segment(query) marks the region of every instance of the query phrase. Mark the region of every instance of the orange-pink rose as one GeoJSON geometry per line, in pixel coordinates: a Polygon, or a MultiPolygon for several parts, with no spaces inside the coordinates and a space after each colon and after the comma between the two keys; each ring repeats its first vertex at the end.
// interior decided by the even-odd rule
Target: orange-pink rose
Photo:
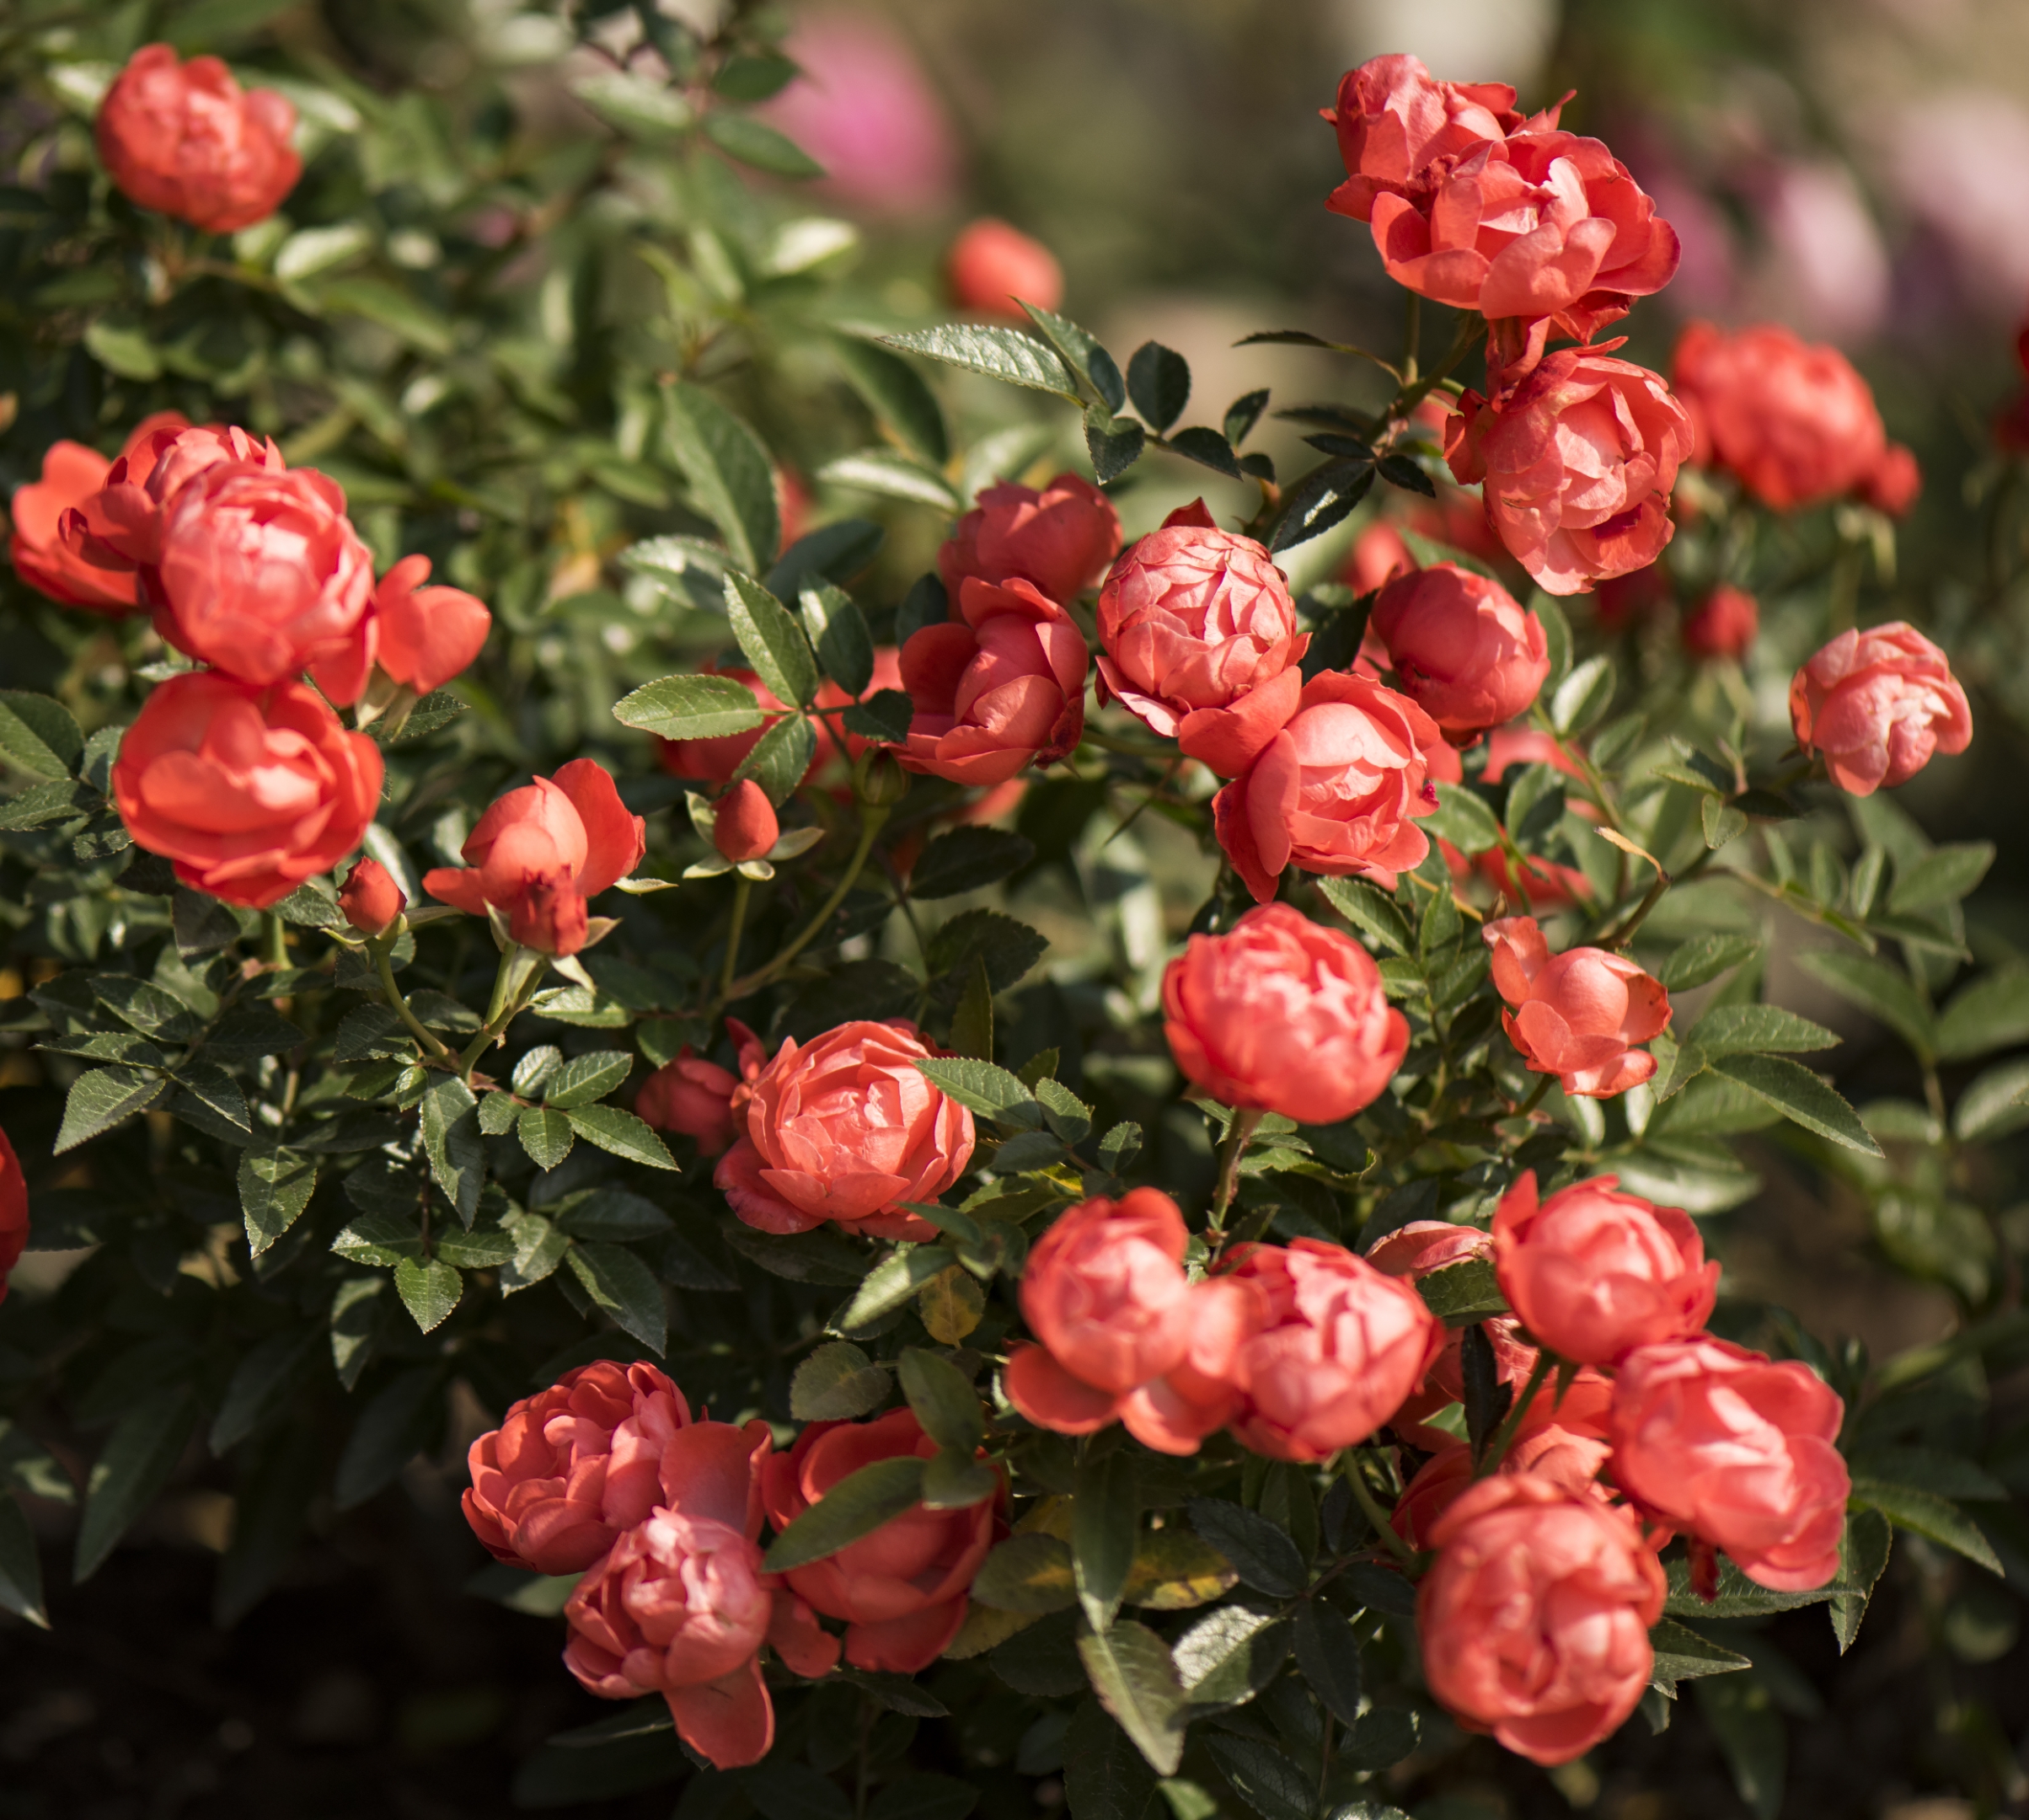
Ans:
{"type": "Polygon", "coordinates": [[[1047,310],[1056,310],[1063,298],[1063,280],[1061,265],[1048,248],[999,218],[984,217],[971,222],[952,242],[945,259],[946,286],[953,306],[962,312],[1006,320],[1026,326],[1030,319],[1020,306],[1023,301],[1047,310]]]}
{"type": "Polygon", "coordinates": [[[1503,1028],[1532,1072],[1555,1074],[1567,1095],[1610,1098],[1649,1079],[1657,1069],[1653,1055],[1635,1046],[1647,1042],[1668,1027],[1672,1012],[1667,992],[1654,978],[1624,956],[1584,945],[1553,956],[1534,918],[1518,916],[1488,922],[1480,933],[1491,953],[1492,979],[1508,1008],[1502,1012],[1503,1028]]]}
{"type": "Polygon", "coordinates": [[[1752,645],[1759,632],[1759,605],[1754,597],[1736,587],[1723,584],[1715,587],[1684,620],[1680,636],[1686,651],[1697,657],[1741,659],[1752,645]]]}
{"type": "Polygon", "coordinates": [[[144,609],[130,565],[106,567],[88,557],[80,541],[74,543],[63,537],[64,519],[72,511],[83,513],[107,485],[111,469],[120,463],[145,479],[153,464],[157,431],[179,432],[189,426],[180,414],[168,411],[147,417],[130,435],[120,457],[111,460],[84,445],[66,440],[52,444],[43,457],[40,479],[17,487],[9,505],[13,532],[8,550],[17,573],[24,582],[64,604],[114,615],[144,609]]]}
{"type": "Polygon", "coordinates": [[[1789,694],[1792,726],[1801,751],[1823,753],[1833,782],[1858,797],[1902,784],[1924,768],[1939,750],[1951,755],[1966,750],[1973,733],[1969,704],[1942,650],[1913,627],[1899,620],[1863,630],[1848,629],[1823,646],[1795,673],[1789,694]]]}
{"type": "MultiPolygon", "coordinates": [[[[1612,1453],[1609,1443],[1596,1436],[1576,1432],[1550,1421],[1528,1427],[1526,1422],[1512,1443],[1498,1469],[1511,1475],[1532,1474],[1573,1496],[1609,1497],[1598,1475],[1612,1453]]],[[[1428,1549],[1432,1533],[1443,1514],[1475,1482],[1475,1464],[1469,1445],[1449,1439],[1416,1472],[1390,1514],[1390,1527],[1415,1549],[1428,1549]]]]}
{"type": "Polygon", "coordinates": [[[1164,972],[1162,992],[1166,1037],[1180,1070],[1199,1088],[1229,1107],[1277,1112],[1305,1124],[1330,1124],[1351,1116],[1384,1091],[1406,1052],[1410,1035],[1405,1018],[1387,1004],[1378,968],[1365,950],[1346,934],[1314,923],[1291,906],[1271,902],[1248,911],[1223,935],[1193,935],[1164,972]]]}
{"type": "Polygon", "coordinates": [[[1005,480],[979,492],[974,509],[966,513],[939,553],[939,568],[956,618],[965,581],[977,580],[997,585],[1019,580],[1031,582],[1047,599],[1063,604],[1096,581],[1122,547],[1122,527],[1114,506],[1097,487],[1073,473],[1058,474],[1041,490],[1005,480]]]}
{"type": "Polygon", "coordinates": [[[1521,715],[1534,703],[1550,671],[1546,637],[1540,622],[1496,581],[1446,562],[1400,575],[1382,588],[1373,607],[1368,625],[1386,647],[1397,685],[1459,743],[1521,715]]]}
{"type": "Polygon", "coordinates": [[[469,593],[447,586],[424,586],[432,568],[429,557],[415,554],[396,561],[375,587],[368,607],[343,652],[313,666],[314,680],[332,700],[343,704],[358,700],[376,668],[419,698],[441,687],[468,669],[484,646],[492,623],[487,606],[469,593]]]}

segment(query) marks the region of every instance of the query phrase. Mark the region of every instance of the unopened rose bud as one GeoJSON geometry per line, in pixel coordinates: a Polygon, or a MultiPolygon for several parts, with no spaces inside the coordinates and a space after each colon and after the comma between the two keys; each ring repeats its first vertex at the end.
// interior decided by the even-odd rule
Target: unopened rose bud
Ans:
{"type": "Polygon", "coordinates": [[[713,832],[714,843],[723,858],[736,864],[763,857],[774,848],[780,834],[777,815],[764,790],[750,779],[735,784],[717,804],[713,832]]]}
{"type": "Polygon", "coordinates": [[[340,909],[352,929],[372,939],[384,935],[404,912],[408,901],[386,869],[372,858],[362,856],[356,864],[339,895],[340,909]]]}
{"type": "Polygon", "coordinates": [[[868,806],[892,808],[907,795],[913,779],[890,753],[880,748],[870,748],[862,757],[856,769],[855,785],[860,801],[868,806]]]}
{"type": "Polygon", "coordinates": [[[1025,324],[1027,319],[1016,298],[1052,310],[1062,300],[1063,283],[1061,266],[1049,249],[1001,220],[988,217],[972,222],[954,240],[948,256],[946,276],[952,302],[961,310],[1025,324]]]}

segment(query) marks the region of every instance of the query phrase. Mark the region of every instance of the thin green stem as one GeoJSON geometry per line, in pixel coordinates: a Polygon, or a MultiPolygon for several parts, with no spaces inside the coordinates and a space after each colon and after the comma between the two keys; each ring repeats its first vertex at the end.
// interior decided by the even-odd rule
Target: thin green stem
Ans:
{"type": "Polygon", "coordinates": [[[271,910],[262,913],[264,959],[268,966],[279,969],[288,966],[286,925],[279,913],[271,910]]]}
{"type": "Polygon", "coordinates": [[[397,937],[390,935],[369,939],[367,945],[372,957],[386,1002],[420,1044],[427,1056],[447,1065],[456,1065],[457,1058],[452,1051],[420,1022],[409,1005],[395,979],[391,957],[397,937]]]}
{"type": "Polygon", "coordinates": [[[1344,1470],[1352,1494],[1383,1544],[1400,1560],[1406,1564],[1414,1560],[1416,1551],[1392,1528],[1390,1513],[1382,1508],[1365,1480],[1357,1449],[1349,1449],[1345,1456],[1344,1470]]]}
{"type": "Polygon", "coordinates": [[[1088,725],[1082,731],[1081,742],[1100,749],[1126,755],[1174,760],[1176,757],[1175,744],[1150,739],[1137,740],[1107,732],[1088,725]]]}
{"type": "Polygon", "coordinates": [[[1544,1384],[1557,1364],[1555,1357],[1545,1348],[1540,1348],[1528,1378],[1475,1468],[1475,1478],[1486,1477],[1498,1469],[1514,1438],[1527,1412],[1544,1384]]]}
{"type": "Polygon", "coordinates": [[[1510,1116],[1525,1116],[1534,1112],[1545,1097],[1550,1088],[1559,1077],[1550,1073],[1544,1073],[1538,1080],[1536,1084],[1527,1097],[1510,1116]]]}
{"type": "Polygon", "coordinates": [[[1423,377],[1403,387],[1391,407],[1389,415],[1405,419],[1468,353],[1486,330],[1485,318],[1462,313],[1451,345],[1441,364],[1423,377]]]}
{"type": "Polygon", "coordinates": [[[752,891],[752,881],[743,875],[737,875],[720,985],[720,995],[722,1001],[728,997],[736,973],[740,945],[752,891]]]}
{"type": "Polygon", "coordinates": [[[489,1002],[486,1019],[482,1029],[458,1058],[457,1066],[461,1078],[468,1086],[474,1069],[521,1007],[511,1001],[511,982],[522,950],[518,945],[511,945],[502,955],[489,1002]]]}
{"type": "Polygon", "coordinates": [[[1648,915],[1671,887],[1673,881],[1671,875],[1658,867],[1656,879],[1634,910],[1619,927],[1601,938],[1598,945],[1609,950],[1624,950],[1630,943],[1648,915]]]}
{"type": "Polygon", "coordinates": [[[722,992],[720,1004],[730,1004],[746,997],[778,977],[805,948],[820,934],[858,878],[891,811],[885,805],[862,805],[860,835],[854,851],[834,888],[816,913],[791,941],[760,969],[727,985],[722,992]]]}
{"type": "Polygon", "coordinates": [[[1211,1223],[1212,1232],[1223,1234],[1225,1217],[1235,1191],[1239,1166],[1252,1134],[1265,1116],[1261,1110],[1246,1109],[1235,1111],[1219,1147],[1218,1175],[1211,1223]]]}

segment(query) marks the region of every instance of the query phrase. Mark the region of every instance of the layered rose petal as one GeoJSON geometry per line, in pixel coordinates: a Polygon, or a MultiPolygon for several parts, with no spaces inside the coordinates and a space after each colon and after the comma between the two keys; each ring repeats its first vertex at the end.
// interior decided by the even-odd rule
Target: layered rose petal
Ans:
{"type": "Polygon", "coordinates": [[[1552,956],[1534,919],[1524,917],[1489,921],[1480,933],[1491,952],[1492,977],[1508,1009],[1502,1013],[1503,1027],[1531,1071],[1556,1074],[1567,1095],[1611,1097],[1650,1079],[1655,1072],[1654,1057],[1634,1046],[1647,1042],[1668,1026],[1672,1014],[1668,993],[1659,983],[1626,956],[1584,946],[1552,956]]]}
{"type": "Polygon", "coordinates": [[[1465,744],[1470,736],[1525,713],[1550,672],[1545,634],[1537,616],[1524,610],[1500,584],[1448,562],[1401,575],[1384,587],[1373,604],[1368,625],[1386,646],[1398,685],[1447,733],[1465,744]]]}
{"type": "MultiPolygon", "coordinates": [[[[91,549],[91,508],[117,466],[124,475],[147,478],[158,433],[171,436],[188,428],[187,420],[176,412],[148,415],[130,435],[120,457],[112,461],[77,442],[58,441],[43,454],[40,479],[19,486],[11,497],[9,554],[19,575],[27,584],[65,605],[110,614],[121,614],[142,609],[132,568],[103,543],[91,549]],[[64,522],[73,512],[79,517],[79,536],[66,540],[64,522]]],[[[110,536],[113,527],[101,517],[99,529],[110,536]]]]}
{"type": "Polygon", "coordinates": [[[1859,797],[1906,782],[1938,752],[1964,752],[1973,735],[1969,704],[1942,650],[1908,624],[1895,622],[1863,630],[1848,629],[1823,647],[1795,673],[1789,694],[1792,724],[1800,749],[1823,753],[1831,778],[1844,790],[1859,797]]]}
{"type": "Polygon", "coordinates": [[[1073,473],[1056,475],[1041,491],[1005,480],[980,491],[974,509],[964,515],[939,554],[939,566],[956,618],[966,581],[977,580],[997,586],[1017,580],[1029,581],[1049,601],[1065,603],[1096,581],[1121,548],[1122,530],[1114,506],[1097,487],[1073,473]]]}

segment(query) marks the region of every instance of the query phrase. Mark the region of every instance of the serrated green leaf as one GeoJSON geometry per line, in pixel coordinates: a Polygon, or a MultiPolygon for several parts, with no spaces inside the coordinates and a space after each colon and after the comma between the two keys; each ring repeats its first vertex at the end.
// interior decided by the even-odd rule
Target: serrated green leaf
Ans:
{"type": "Polygon", "coordinates": [[[1751,959],[1760,951],[1761,944],[1753,938],[1728,934],[1708,934],[1696,937],[1673,948],[1656,970],[1655,976],[1668,992],[1680,992],[1701,985],[1751,959]]]}
{"type": "Polygon", "coordinates": [[[758,783],[779,810],[806,776],[816,754],[816,736],[810,721],[800,713],[783,715],[757,740],[729,781],[736,783],[750,779],[758,783]]]}
{"type": "Polygon", "coordinates": [[[945,1245],[921,1245],[895,1251],[865,1275],[855,1293],[834,1322],[834,1330],[850,1332],[864,1329],[913,1298],[924,1284],[957,1261],[954,1254],[945,1245]]]}
{"type": "Polygon", "coordinates": [[[1471,1259],[1428,1273],[1416,1281],[1416,1287],[1431,1313],[1453,1328],[1463,1327],[1489,1316],[1507,1313],[1508,1306],[1499,1287],[1491,1259],[1471,1259]]]}
{"type": "Polygon", "coordinates": [[[799,1365],[790,1381],[790,1397],[791,1416],[802,1421],[848,1420],[870,1414],[886,1402],[892,1381],[887,1372],[872,1365],[861,1348],[846,1341],[832,1341],[816,1348],[799,1365]]]}
{"type": "Polygon", "coordinates": [[[1439,783],[1436,787],[1440,802],[1436,814],[1421,819],[1420,824],[1431,836],[1448,841],[1469,856],[1499,846],[1501,828],[1489,806],[1465,784],[1439,783]]]}
{"type": "Polygon", "coordinates": [[[129,1529],[166,1484],[199,1421],[200,1407],[188,1387],[178,1385],[153,1391],[132,1405],[115,1426],[89,1474],[74,1555],[72,1583],[82,1584],[97,1571],[129,1529]]]}
{"type": "Polygon", "coordinates": [[[131,1068],[116,1066],[91,1070],[77,1077],[67,1095],[64,1115],[52,1152],[60,1154],[101,1134],[153,1105],[168,1090],[169,1083],[163,1077],[131,1068]]]}
{"type": "Polygon", "coordinates": [[[960,1451],[969,1456],[980,1444],[985,1435],[986,1416],[968,1378],[949,1359],[919,1347],[905,1348],[900,1356],[898,1374],[903,1393],[923,1430],[941,1448],[960,1451]]]}
{"type": "Polygon", "coordinates": [[[660,1357],[665,1353],[667,1339],[667,1309],[661,1288],[645,1263],[633,1252],[613,1244],[587,1242],[573,1246],[565,1258],[572,1273],[595,1304],[623,1330],[660,1357]]]}
{"type": "Polygon", "coordinates": [[[1114,1623],[1107,1631],[1080,1634],[1077,1646],[1099,1700],[1159,1775],[1173,1775],[1180,1764],[1187,1722],[1186,1700],[1169,1648],[1154,1631],[1132,1619],[1114,1623]]]}
{"type": "Polygon", "coordinates": [[[635,1115],[608,1105],[570,1109],[565,1115],[577,1136],[608,1152],[652,1168],[674,1171],[678,1168],[659,1135],[635,1115]]]}
{"type": "Polygon", "coordinates": [[[1855,1475],[1851,1495],[1854,1504],[1878,1511],[1894,1524],[1957,1553],[1998,1576],[2005,1571],[1986,1536],[1953,1501],[1929,1490],[1855,1475]]]}
{"type": "Polygon", "coordinates": [[[775,560],[780,534],[772,468],[766,449],[751,429],[703,388],[687,381],[675,381],[664,387],[664,436],[668,450],[701,511],[719,528],[736,568],[750,575],[767,570],[775,560]]]}
{"type": "Polygon", "coordinates": [[[1394,955],[1408,956],[1415,950],[1415,939],[1408,922],[1394,898],[1368,881],[1354,878],[1326,877],[1317,881],[1320,889],[1336,910],[1394,955]]]}
{"type": "Polygon", "coordinates": [[[1127,392],[1136,409],[1150,426],[1159,433],[1167,431],[1181,414],[1189,399],[1191,383],[1190,369],[1183,356],[1153,340],[1143,343],[1130,359],[1127,377],[1127,392]]]}
{"type": "Polygon", "coordinates": [[[1011,383],[1053,393],[1075,404],[1083,404],[1075,377],[1056,350],[1030,335],[1012,329],[956,324],[877,338],[884,345],[937,360],[1011,383]]]}
{"type": "Polygon", "coordinates": [[[763,1558],[764,1571],[779,1574],[829,1556],[914,1507],[919,1501],[924,1462],[913,1455],[875,1460],[843,1477],[818,1502],[798,1515],[778,1535],[763,1558]]]}
{"type": "Polygon", "coordinates": [[[723,592],[727,616],[744,655],[765,686],[784,704],[806,708],[815,698],[820,678],[816,659],[803,631],[782,603],[750,576],[734,570],[727,573],[723,592]]]}
{"type": "Polygon", "coordinates": [[[761,727],[764,716],[752,690],[736,678],[715,676],[674,676],[655,681],[633,691],[613,707],[613,717],[622,724],[672,741],[716,738],[761,727]]]}
{"type": "Polygon", "coordinates": [[[2029,1041],[2029,968],[2010,965],[1976,977],[1956,992],[1937,1020],[1935,1030],[1936,1052],[1941,1060],[1963,1060],[2029,1041]]]}
{"type": "Polygon", "coordinates": [[[832,340],[842,371],[868,405],[897,436],[912,454],[938,468],[949,459],[950,449],[942,411],[934,394],[914,368],[888,351],[859,337],[839,335],[832,340]]]}
{"type": "Polygon", "coordinates": [[[1896,880],[1888,894],[1887,908],[1895,914],[1909,914],[1962,899],[1977,887],[1993,863],[1996,848],[1990,842],[1939,846],[1907,866],[1898,866],[1896,880]]]}
{"type": "Polygon", "coordinates": [[[1795,1122],[1841,1145],[1868,1155],[1881,1156],[1881,1149],[1848,1102],[1811,1071],[1784,1057],[1769,1055],[1734,1055],[1713,1060],[1712,1068],[1776,1107],[1795,1122]]]}
{"type": "Polygon", "coordinates": [[[596,1051],[572,1057],[548,1076],[541,1090],[544,1105],[561,1111],[598,1102],[624,1084],[632,1068],[633,1057],[626,1051],[596,1051]]]}
{"type": "Polygon", "coordinates": [[[395,1266],[393,1276],[397,1292],[420,1330],[426,1335],[442,1324],[458,1306],[464,1286],[459,1271],[441,1259],[403,1259],[395,1266]]]}
{"type": "Polygon", "coordinates": [[[1699,1020],[1684,1041],[1696,1045],[1708,1057],[1753,1052],[1802,1052],[1835,1047],[1840,1041],[1836,1033],[1779,1007],[1759,1004],[1716,1006],[1699,1020]]]}
{"type": "Polygon", "coordinates": [[[264,1143],[250,1146],[242,1153],[238,1171],[238,1185],[250,1253],[258,1258],[294,1225],[309,1204],[316,1186],[319,1165],[316,1159],[281,1146],[264,1143]]]}
{"type": "Polygon", "coordinates": [[[440,1190],[468,1228],[477,1213],[484,1172],[484,1152],[477,1116],[477,1101],[470,1089],[455,1076],[448,1073],[434,1075],[420,1101],[421,1132],[431,1175],[440,1190]]]}
{"type": "Polygon", "coordinates": [[[802,625],[825,674],[854,697],[863,694],[874,677],[875,649],[865,617],[852,597],[834,586],[805,585],[799,597],[802,625]]]}
{"type": "Polygon", "coordinates": [[[1712,1642],[1677,1621],[1665,1618],[1650,1629],[1650,1641],[1654,1657],[1650,1684],[1673,1699],[1679,1681],[1748,1669],[1752,1666],[1750,1659],[1712,1642]]]}
{"type": "Polygon", "coordinates": [[[1014,1535],[995,1547],[982,1563],[971,1592],[976,1601],[996,1609],[1040,1616],[1069,1609],[1078,1602],[1070,1544],[1057,1537],[1041,1533],[1014,1535]]]}
{"type": "Polygon", "coordinates": [[[1827,950],[1802,951],[1796,958],[1805,970],[1842,997],[1889,1025],[1924,1057],[1934,1054],[1938,1034],[1930,1011],[1906,974],[1878,958],[1839,950],[1827,950]]]}
{"type": "Polygon", "coordinates": [[[1033,1131],[1043,1123],[1043,1109],[1031,1091],[1015,1075],[992,1063],[966,1057],[919,1061],[914,1064],[940,1091],[970,1110],[1004,1123],[1033,1131]]]}
{"type": "Polygon", "coordinates": [[[849,487],[910,503],[927,505],[948,513],[963,511],[964,502],[953,485],[939,471],[897,450],[875,447],[835,458],[818,470],[817,478],[829,485],[849,487]]]}

